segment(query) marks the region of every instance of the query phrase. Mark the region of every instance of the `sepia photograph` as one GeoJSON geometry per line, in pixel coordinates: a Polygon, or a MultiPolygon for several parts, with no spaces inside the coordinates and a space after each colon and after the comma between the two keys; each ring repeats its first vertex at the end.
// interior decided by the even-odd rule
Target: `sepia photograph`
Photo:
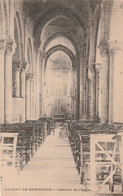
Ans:
{"type": "Polygon", "coordinates": [[[0,0],[0,196],[123,196],[123,0],[0,0]]]}

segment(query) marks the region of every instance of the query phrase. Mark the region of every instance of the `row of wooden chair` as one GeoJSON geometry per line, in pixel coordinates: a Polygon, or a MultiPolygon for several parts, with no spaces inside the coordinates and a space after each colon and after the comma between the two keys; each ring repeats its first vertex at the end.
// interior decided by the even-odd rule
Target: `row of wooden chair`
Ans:
{"type": "Polygon", "coordinates": [[[11,166],[11,168],[17,168],[18,170],[19,171],[23,169],[25,165],[29,162],[31,158],[41,145],[44,141],[45,139],[50,133],[51,122],[50,121],[42,120],[38,120],[36,121],[26,121],[25,123],[7,124],[1,125],[0,140],[0,145],[1,149],[0,154],[1,155],[0,162],[1,160],[0,166],[11,166]]]}
{"type": "MultiPolygon", "coordinates": [[[[113,137],[117,135],[118,131],[118,129],[114,126],[99,125],[90,123],[87,124],[85,123],[69,122],[68,125],[69,136],[69,140],[71,147],[73,155],[77,170],[80,175],[80,182],[86,190],[90,189],[95,191],[97,186],[97,191],[99,191],[103,186],[108,184],[111,192],[114,192],[114,186],[119,183],[120,186],[123,186],[123,182],[121,182],[122,174],[121,176],[122,170],[120,168],[118,172],[114,172],[114,168],[119,162],[122,162],[120,157],[119,159],[119,155],[118,144],[119,146],[118,140],[112,139],[113,137]],[[95,164],[95,171],[93,168],[95,164]],[[96,140],[96,143],[93,142],[96,140]],[[117,144],[117,148],[116,150],[116,146],[117,144]],[[113,171],[114,173],[112,174],[113,171]],[[95,182],[95,187],[94,185],[95,182]]],[[[120,191],[123,191],[123,187],[122,190],[120,191]]]]}

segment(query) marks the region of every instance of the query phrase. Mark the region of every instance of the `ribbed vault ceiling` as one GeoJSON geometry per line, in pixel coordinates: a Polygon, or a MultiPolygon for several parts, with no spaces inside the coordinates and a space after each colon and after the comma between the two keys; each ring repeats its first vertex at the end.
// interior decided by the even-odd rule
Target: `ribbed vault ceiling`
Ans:
{"type": "MultiPolygon", "coordinates": [[[[36,42],[37,43],[41,42],[42,48],[48,43],[48,40],[50,40],[49,43],[54,39],[55,39],[54,35],[57,34],[61,35],[60,34],[65,36],[71,40],[73,40],[73,45],[75,45],[76,51],[80,51],[79,50],[81,44],[81,41],[85,39],[86,34],[89,30],[90,24],[91,19],[92,20],[93,16],[96,6],[101,0],[23,0],[24,4],[23,3],[23,8],[28,16],[33,22],[33,32],[36,42]]],[[[64,45],[64,40],[63,43],[59,43],[63,45],[64,45]]]]}

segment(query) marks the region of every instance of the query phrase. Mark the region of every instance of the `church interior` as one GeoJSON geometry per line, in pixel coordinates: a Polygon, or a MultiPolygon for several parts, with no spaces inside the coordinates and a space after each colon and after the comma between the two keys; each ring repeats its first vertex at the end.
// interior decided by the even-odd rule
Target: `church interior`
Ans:
{"type": "Polygon", "coordinates": [[[122,152],[123,146],[123,60],[123,0],[5,0],[0,0],[0,110],[0,181],[1,189],[5,196],[17,194],[15,188],[21,196],[25,192],[31,195],[30,192],[47,195],[47,193],[52,192],[57,195],[61,192],[64,194],[65,192],[73,194],[77,193],[83,195],[123,195],[123,156],[122,152]]]}

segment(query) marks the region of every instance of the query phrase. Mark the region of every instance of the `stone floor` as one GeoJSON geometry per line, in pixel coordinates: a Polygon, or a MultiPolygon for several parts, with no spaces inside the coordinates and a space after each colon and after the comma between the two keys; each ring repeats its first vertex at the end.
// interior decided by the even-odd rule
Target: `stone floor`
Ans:
{"type": "Polygon", "coordinates": [[[47,196],[53,195],[57,196],[62,195],[66,196],[71,195],[76,196],[84,196],[95,195],[94,193],[90,192],[83,191],[82,185],[80,185],[80,181],[79,176],[76,169],[71,150],[68,141],[67,137],[63,140],[58,138],[58,134],[51,134],[51,135],[47,137],[44,143],[41,147],[35,154],[33,158],[31,160],[26,166],[23,171],[20,172],[20,174],[11,174],[7,171],[2,183],[2,196],[38,196],[42,195],[47,196]]]}

